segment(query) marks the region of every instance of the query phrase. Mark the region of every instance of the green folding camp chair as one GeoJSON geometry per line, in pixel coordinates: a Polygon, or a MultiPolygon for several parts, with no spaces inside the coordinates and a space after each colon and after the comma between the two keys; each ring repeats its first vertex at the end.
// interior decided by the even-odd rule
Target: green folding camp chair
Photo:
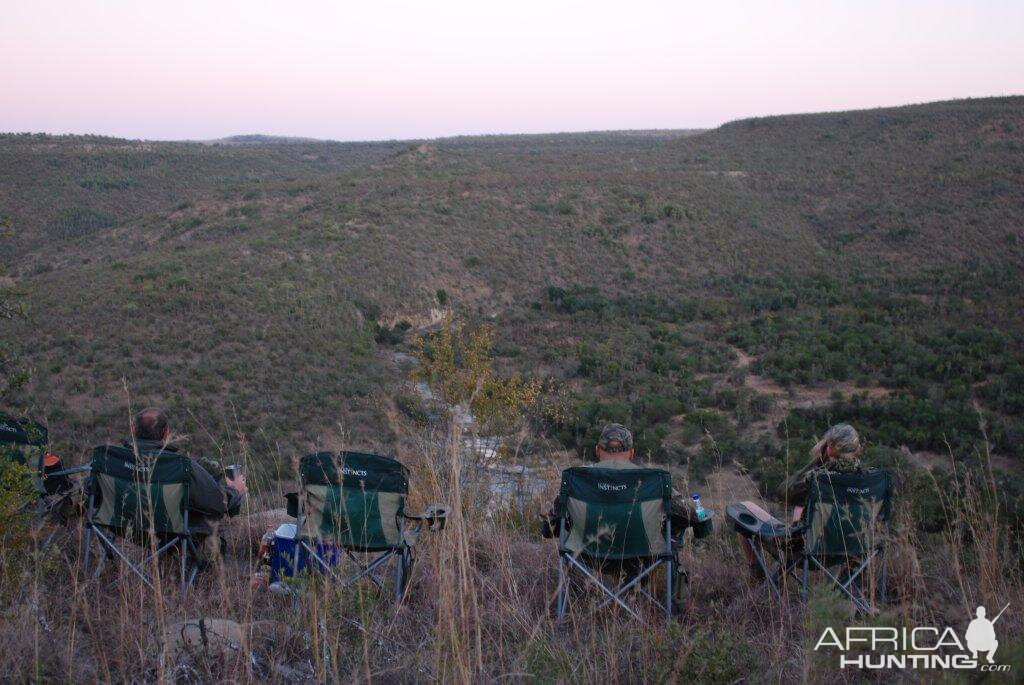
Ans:
{"type": "Polygon", "coordinates": [[[48,441],[48,431],[44,425],[26,418],[15,417],[4,413],[0,413],[0,455],[9,460],[29,467],[38,460],[40,464],[48,441]]]}
{"type": "MultiPolygon", "coordinates": [[[[66,524],[80,502],[80,481],[70,478],[88,470],[88,465],[66,469],[59,458],[48,453],[48,431],[45,425],[32,420],[0,413],[0,461],[5,460],[26,467],[35,490],[35,497],[24,502],[20,511],[27,512],[34,508],[36,528],[41,529],[48,523],[66,524]]],[[[41,554],[47,549],[60,529],[54,525],[48,535],[36,546],[36,553],[41,554]]]]}
{"type": "Polygon", "coordinates": [[[292,568],[293,574],[305,566],[307,560],[345,587],[365,577],[384,588],[374,572],[395,557],[395,600],[400,601],[406,589],[414,561],[413,550],[425,522],[431,530],[443,529],[447,514],[445,506],[433,505],[419,515],[408,514],[405,509],[408,492],[408,469],[393,458],[373,454],[344,451],[339,453],[319,452],[307,455],[300,462],[300,491],[297,498],[297,548],[292,568]],[[338,545],[360,569],[352,575],[343,578],[317,551],[324,543],[338,545]]]}
{"type": "Polygon", "coordinates": [[[83,560],[83,577],[88,577],[92,545],[91,537],[94,533],[107,554],[121,560],[149,589],[154,589],[154,578],[143,570],[147,564],[158,562],[160,557],[171,550],[176,550],[180,556],[182,596],[194,579],[199,566],[197,553],[190,536],[188,503],[191,461],[186,455],[165,451],[138,454],[128,447],[106,445],[94,449],[86,488],[88,500],[83,560]],[[136,564],[114,540],[132,540],[151,552],[136,564]]]}
{"type": "MultiPolygon", "coordinates": [[[[43,462],[48,442],[48,431],[44,425],[26,418],[16,417],[0,412],[0,460],[26,467],[31,476],[33,485],[40,499],[47,493],[41,476],[44,466],[43,462]]],[[[32,508],[34,502],[26,501],[21,511],[26,511],[32,508]]]]}
{"type": "Polygon", "coordinates": [[[877,598],[880,603],[885,603],[886,566],[884,554],[892,491],[892,479],[886,470],[874,470],[855,474],[819,472],[811,482],[803,520],[799,525],[787,526],[775,520],[768,522],[757,521],[742,505],[733,504],[727,507],[727,515],[738,532],[747,538],[772,593],[781,601],[786,578],[792,578],[801,589],[801,596],[807,598],[810,570],[819,570],[847,596],[859,610],[870,613],[874,607],[864,590],[862,579],[865,571],[874,561],[880,565],[877,598]],[[775,568],[769,568],[769,560],[773,560],[775,568]],[[803,571],[798,577],[797,568],[803,571]]]}
{"type": "Polygon", "coordinates": [[[664,612],[667,620],[671,621],[673,606],[673,584],[676,580],[677,564],[673,547],[670,515],[672,491],[671,475],[667,471],[649,468],[627,469],[612,469],[596,467],[573,467],[563,471],[557,509],[559,548],[559,569],[556,608],[558,621],[564,620],[568,611],[570,587],[575,573],[596,585],[606,596],[599,609],[614,603],[642,622],[640,614],[623,599],[628,593],[635,590],[664,612]],[[662,603],[639,583],[662,565],[666,566],[665,599],[662,603]],[[602,580],[602,573],[616,572],[621,580],[614,589],[602,580]]]}
{"type": "Polygon", "coordinates": [[[862,574],[876,558],[881,566],[877,597],[882,604],[885,600],[886,566],[884,554],[889,522],[892,479],[886,470],[876,470],[865,474],[842,474],[820,473],[812,482],[808,498],[802,560],[803,566],[802,592],[806,598],[811,566],[821,571],[862,611],[869,612],[874,608],[863,591],[862,574]],[[836,576],[829,568],[841,563],[847,570],[836,576]],[[849,565],[852,560],[861,560],[855,567],[849,565]]]}

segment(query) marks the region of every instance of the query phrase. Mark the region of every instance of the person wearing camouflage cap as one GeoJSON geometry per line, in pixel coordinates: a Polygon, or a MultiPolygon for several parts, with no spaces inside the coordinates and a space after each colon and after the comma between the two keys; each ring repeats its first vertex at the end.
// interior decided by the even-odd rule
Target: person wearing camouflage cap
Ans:
{"type": "MultiPolygon", "coordinates": [[[[644,468],[634,462],[635,454],[633,436],[630,430],[622,424],[613,423],[604,426],[595,448],[597,462],[586,465],[589,467],[619,469],[627,469],[644,468]]],[[[673,531],[684,532],[686,528],[698,521],[691,504],[691,500],[673,488],[670,517],[673,531]]],[[[542,533],[544,537],[554,537],[553,523],[556,518],[557,498],[548,511],[541,514],[543,524],[542,533]]]]}
{"type": "MultiPolygon", "coordinates": [[[[598,453],[599,461],[602,461],[601,454],[604,453],[606,459],[615,460],[614,457],[608,456],[613,454],[633,451],[633,437],[631,431],[622,424],[613,423],[605,426],[603,429],[596,446],[598,453]]],[[[633,459],[630,455],[629,460],[633,459]]]]}
{"type": "MultiPolygon", "coordinates": [[[[220,520],[225,516],[236,516],[247,493],[245,477],[241,474],[229,479],[219,464],[210,459],[191,457],[192,463],[188,492],[189,527],[198,537],[196,547],[206,563],[218,557],[224,543],[218,531],[220,520]]],[[[147,408],[138,413],[134,419],[132,435],[121,442],[124,446],[135,450],[141,457],[154,456],[162,452],[178,452],[178,447],[170,443],[170,434],[168,418],[164,412],[155,408],[147,408]]]]}

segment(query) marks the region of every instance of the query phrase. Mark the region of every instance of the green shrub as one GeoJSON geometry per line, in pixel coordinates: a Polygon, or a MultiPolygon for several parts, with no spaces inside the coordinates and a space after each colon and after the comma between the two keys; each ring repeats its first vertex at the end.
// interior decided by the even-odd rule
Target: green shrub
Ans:
{"type": "MultiPolygon", "coordinates": [[[[4,453],[0,453],[0,522],[0,565],[0,573],[4,574],[0,581],[0,588],[15,588],[19,585],[12,581],[21,573],[28,557],[29,529],[33,515],[28,505],[34,500],[35,493],[28,468],[14,461],[4,453]]],[[[6,604],[12,598],[3,598],[6,604]]]]}
{"type": "Polygon", "coordinates": [[[70,239],[82,237],[116,224],[117,220],[114,216],[85,207],[71,207],[62,211],[51,224],[51,232],[57,238],[70,239]]]}
{"type": "Polygon", "coordinates": [[[743,679],[751,673],[757,671],[758,658],[757,652],[748,640],[738,632],[724,627],[719,627],[699,634],[693,641],[685,664],[688,677],[695,682],[710,683],[732,683],[743,679]]]}
{"type": "Polygon", "coordinates": [[[120,190],[128,188],[134,185],[134,181],[130,178],[126,177],[119,177],[100,174],[91,174],[79,180],[79,185],[84,188],[91,190],[120,190]]]}

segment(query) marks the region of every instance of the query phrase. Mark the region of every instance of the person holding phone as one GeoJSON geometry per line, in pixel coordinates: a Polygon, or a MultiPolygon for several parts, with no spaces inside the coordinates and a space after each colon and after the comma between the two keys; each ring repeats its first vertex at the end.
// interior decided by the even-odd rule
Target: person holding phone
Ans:
{"type": "MultiPolygon", "coordinates": [[[[237,467],[233,466],[231,471],[221,469],[213,460],[191,457],[192,463],[188,496],[189,526],[194,534],[196,549],[205,565],[217,559],[223,550],[225,543],[219,531],[219,523],[225,516],[232,517],[238,514],[247,492],[245,477],[237,467]]],[[[162,452],[178,452],[178,447],[172,444],[168,418],[164,412],[155,408],[147,408],[137,414],[133,423],[131,436],[123,441],[123,445],[135,449],[142,458],[153,458],[162,452]]]]}

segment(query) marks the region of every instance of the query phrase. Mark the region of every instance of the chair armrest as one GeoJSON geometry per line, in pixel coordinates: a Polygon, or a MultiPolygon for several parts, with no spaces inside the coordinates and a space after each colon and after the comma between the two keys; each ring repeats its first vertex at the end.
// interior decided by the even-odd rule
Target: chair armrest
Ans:
{"type": "Polygon", "coordinates": [[[91,464],[87,464],[66,469],[59,471],[47,473],[44,473],[43,478],[71,475],[91,472],[91,464]]]}
{"type": "Polygon", "coordinates": [[[286,502],[286,509],[287,515],[298,519],[299,505],[299,494],[296,492],[291,492],[284,495],[286,502]]]}
{"type": "Polygon", "coordinates": [[[449,511],[447,505],[435,504],[430,504],[421,514],[402,514],[407,519],[417,521],[428,524],[430,530],[440,530],[444,529],[449,511]]]}

